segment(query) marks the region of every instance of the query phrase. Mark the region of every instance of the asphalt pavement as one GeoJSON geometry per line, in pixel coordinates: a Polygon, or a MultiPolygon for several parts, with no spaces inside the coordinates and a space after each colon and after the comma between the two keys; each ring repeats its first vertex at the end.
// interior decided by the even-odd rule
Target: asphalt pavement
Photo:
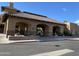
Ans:
{"type": "MultiPolygon", "coordinates": [[[[73,50],[75,52],[71,52],[60,55],[63,56],[79,56],[79,41],[68,41],[62,40],[64,41],[58,41],[44,42],[31,42],[25,43],[27,42],[22,43],[18,43],[8,44],[0,44],[0,56],[31,56],[39,54],[48,52],[52,52],[65,49],[73,50]]],[[[62,51],[62,53],[63,53],[63,52],[62,51]]],[[[55,53],[54,52],[54,54],[55,54],[55,53]]],[[[53,54],[52,55],[53,57],[53,54]]]]}

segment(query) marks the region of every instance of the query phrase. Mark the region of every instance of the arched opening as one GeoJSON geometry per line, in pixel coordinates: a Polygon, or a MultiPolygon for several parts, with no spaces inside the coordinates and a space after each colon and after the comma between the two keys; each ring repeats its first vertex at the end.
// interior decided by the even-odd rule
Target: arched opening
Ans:
{"type": "Polygon", "coordinates": [[[44,36],[48,35],[49,29],[48,25],[44,24],[38,24],[36,28],[36,34],[40,36],[44,36]]]}
{"type": "Polygon", "coordinates": [[[3,33],[4,31],[4,24],[0,24],[0,33],[3,33]]]}
{"type": "Polygon", "coordinates": [[[59,29],[62,29],[58,26],[54,26],[53,29],[53,36],[58,35],[58,36],[61,35],[61,30],[59,29]]]}
{"type": "Polygon", "coordinates": [[[21,22],[17,22],[15,28],[15,33],[19,35],[26,35],[28,31],[28,24],[21,22]]]}

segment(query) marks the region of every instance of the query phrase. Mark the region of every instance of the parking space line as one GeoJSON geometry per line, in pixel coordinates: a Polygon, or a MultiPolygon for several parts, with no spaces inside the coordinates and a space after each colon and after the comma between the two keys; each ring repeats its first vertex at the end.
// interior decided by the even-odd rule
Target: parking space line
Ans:
{"type": "Polygon", "coordinates": [[[72,52],[74,52],[74,50],[68,49],[64,49],[60,50],[54,51],[43,53],[32,55],[33,56],[59,56],[65,54],[72,52]]]}

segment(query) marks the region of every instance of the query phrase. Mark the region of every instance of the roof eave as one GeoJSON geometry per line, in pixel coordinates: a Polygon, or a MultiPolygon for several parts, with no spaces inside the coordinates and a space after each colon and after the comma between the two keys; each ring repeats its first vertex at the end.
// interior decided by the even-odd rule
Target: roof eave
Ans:
{"type": "MultiPolygon", "coordinates": [[[[44,21],[44,20],[37,20],[38,19],[28,18],[28,19],[32,19],[37,21],[47,22],[47,23],[54,23],[54,24],[59,24],[59,25],[66,25],[61,23],[51,22],[50,21],[44,21]]],[[[20,17],[20,18],[25,18],[25,17],[15,16],[15,15],[11,15],[11,16],[20,17]]],[[[27,19],[27,18],[26,19],[27,19]]]]}

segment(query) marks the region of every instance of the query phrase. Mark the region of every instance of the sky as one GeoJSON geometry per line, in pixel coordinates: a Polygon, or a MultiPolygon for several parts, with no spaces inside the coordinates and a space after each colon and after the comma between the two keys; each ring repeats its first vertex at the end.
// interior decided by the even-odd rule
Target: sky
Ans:
{"type": "MultiPolygon", "coordinates": [[[[73,22],[79,24],[79,2],[14,2],[14,8],[21,10],[22,12],[25,11],[34,13],[47,16],[50,18],[54,19],[60,22],[64,22],[64,20],[67,20],[69,22],[73,22]]],[[[3,6],[8,6],[8,3],[10,2],[0,2],[0,7],[3,6]]],[[[1,11],[1,7],[0,10],[0,15],[2,12],[1,11]]]]}

